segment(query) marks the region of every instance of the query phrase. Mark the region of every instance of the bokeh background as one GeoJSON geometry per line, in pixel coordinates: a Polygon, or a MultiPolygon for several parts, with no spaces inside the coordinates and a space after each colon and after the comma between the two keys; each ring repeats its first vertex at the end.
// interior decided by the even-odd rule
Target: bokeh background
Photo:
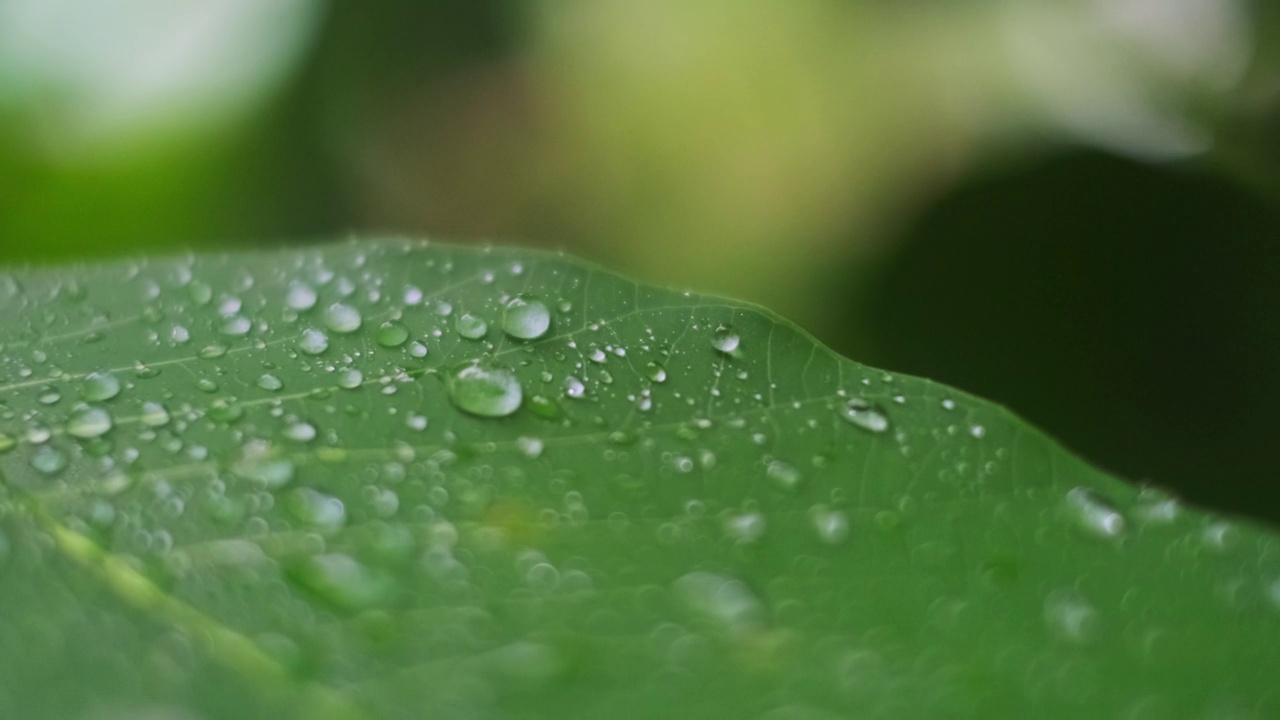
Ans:
{"type": "Polygon", "coordinates": [[[7,265],[151,252],[260,246],[386,234],[533,245],[567,250],[647,281],[754,300],[793,318],[831,346],[863,362],[940,380],[1005,403],[1090,459],[1124,476],[1168,486],[1193,501],[1280,522],[1280,4],[1245,0],[514,0],[331,2],[313,0],[0,0],[0,263],[7,265]]]}

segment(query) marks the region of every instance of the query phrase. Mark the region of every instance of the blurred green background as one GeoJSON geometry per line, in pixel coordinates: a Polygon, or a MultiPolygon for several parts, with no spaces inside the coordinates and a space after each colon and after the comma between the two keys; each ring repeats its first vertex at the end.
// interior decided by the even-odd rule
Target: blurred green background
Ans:
{"type": "Polygon", "coordinates": [[[6,265],[192,249],[223,249],[388,234],[559,247],[647,281],[752,299],[793,318],[831,346],[863,362],[940,380],[1006,403],[1093,461],[1122,475],[1170,487],[1191,500],[1280,522],[1280,418],[1280,8],[1237,0],[975,0],[963,3],[823,0],[521,0],[331,2],[316,0],[0,0],[0,261],[6,265]]]}

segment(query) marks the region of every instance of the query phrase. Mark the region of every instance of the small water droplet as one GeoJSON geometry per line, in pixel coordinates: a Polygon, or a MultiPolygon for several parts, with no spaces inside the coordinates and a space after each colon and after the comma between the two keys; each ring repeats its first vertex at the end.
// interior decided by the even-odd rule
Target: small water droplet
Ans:
{"type": "Polygon", "coordinates": [[[310,355],[318,355],[324,352],[329,347],[329,339],[325,333],[317,329],[306,329],[302,333],[298,346],[303,353],[310,355]]]}
{"type": "Polygon", "coordinates": [[[850,525],[848,517],[843,511],[826,507],[822,505],[816,505],[810,509],[810,516],[819,537],[823,542],[832,545],[837,545],[843,543],[850,533],[850,525]]]}
{"type": "Polygon", "coordinates": [[[324,312],[324,321],[329,330],[339,334],[349,334],[358,330],[362,324],[362,315],[355,307],[342,303],[334,303],[326,308],[324,312]]]}
{"type": "Polygon", "coordinates": [[[314,440],[317,434],[316,428],[308,422],[298,421],[290,424],[285,427],[282,434],[288,439],[300,443],[306,443],[314,440]]]}
{"type": "Polygon", "coordinates": [[[286,296],[286,303],[288,307],[296,311],[303,311],[311,309],[317,303],[317,292],[309,285],[298,281],[294,281],[289,284],[286,296]]]}
{"type": "Polygon", "coordinates": [[[277,391],[283,388],[283,382],[275,375],[268,373],[260,376],[256,383],[259,388],[270,391],[277,391]]]}
{"type": "Polygon", "coordinates": [[[792,465],[781,461],[771,461],[766,468],[766,474],[773,482],[783,489],[791,491],[797,489],[803,478],[799,470],[792,465]]]}
{"type": "Polygon", "coordinates": [[[345,524],[346,517],[345,506],[340,499],[317,491],[311,488],[299,488],[288,495],[288,508],[300,520],[321,530],[334,530],[345,524]]]}
{"type": "Polygon", "coordinates": [[[734,329],[728,325],[720,325],[715,330],[711,339],[711,344],[714,349],[722,353],[729,355],[734,355],[739,351],[740,343],[740,337],[734,329]]]}
{"type": "Polygon", "coordinates": [[[503,417],[513,414],[520,406],[524,395],[519,380],[512,370],[499,366],[475,363],[460,367],[451,374],[448,383],[449,395],[454,404],[465,412],[484,417],[503,417]]]}
{"type": "Polygon", "coordinates": [[[851,398],[841,409],[841,417],[850,423],[864,430],[874,433],[881,433],[886,431],[889,426],[888,416],[881,408],[861,398],[851,398]]]}
{"type": "Polygon", "coordinates": [[[567,376],[564,383],[565,393],[569,398],[579,399],[585,396],[585,386],[583,382],[574,376],[567,376]]]}
{"type": "Polygon", "coordinates": [[[1045,619],[1051,631],[1061,639],[1074,644],[1086,643],[1096,635],[1098,622],[1096,610],[1076,590],[1067,588],[1053,591],[1046,600],[1044,608],[1045,619]]]}
{"type": "Polygon", "coordinates": [[[1119,537],[1125,529],[1125,520],[1118,510],[1106,499],[1088,488],[1076,487],[1069,491],[1066,495],[1068,513],[1081,529],[1094,536],[1110,539],[1119,537]]]}
{"type": "Polygon", "coordinates": [[[333,605],[349,611],[364,610],[381,605],[393,595],[395,588],[394,582],[384,574],[378,573],[347,555],[336,553],[330,553],[308,557],[291,568],[289,576],[292,580],[333,605]]]}
{"type": "Polygon", "coordinates": [[[68,434],[78,438],[85,439],[97,438],[107,433],[113,426],[112,418],[109,412],[101,408],[90,406],[82,406],[73,411],[66,424],[66,430],[68,434]]]}
{"type": "Polygon", "coordinates": [[[232,315],[223,318],[218,329],[222,334],[233,337],[240,337],[248,334],[252,328],[252,321],[248,318],[242,315],[232,315]]]}
{"type": "Polygon", "coordinates": [[[546,334],[550,327],[551,317],[548,308],[541,300],[529,295],[517,295],[506,304],[502,318],[502,330],[516,339],[531,340],[539,338],[546,334]]]}
{"type": "Polygon", "coordinates": [[[729,515],[725,518],[724,525],[726,534],[730,539],[741,542],[753,542],[763,537],[767,528],[765,517],[759,512],[746,512],[745,513],[729,515]]]}
{"type": "Polygon", "coordinates": [[[336,376],[338,387],[350,390],[356,389],[362,386],[363,382],[363,375],[360,370],[353,368],[345,368],[338,371],[336,376]]]}
{"type": "Polygon", "coordinates": [[[455,318],[455,330],[463,337],[469,339],[478,339],[482,338],[487,334],[488,328],[488,323],[476,315],[469,313],[464,313],[455,318]]]}
{"type": "Polygon", "coordinates": [[[665,382],[667,378],[667,373],[664,367],[660,364],[656,362],[649,362],[646,366],[646,374],[651,381],[659,383],[665,382]]]}
{"type": "Polygon", "coordinates": [[[736,634],[757,631],[763,627],[767,614],[763,603],[750,587],[739,580],[703,571],[694,571],[680,577],[673,584],[674,593],[694,612],[715,623],[723,630],[736,634]]]}
{"type": "Polygon", "coordinates": [[[542,453],[544,448],[544,444],[542,440],[537,438],[524,436],[517,439],[517,447],[523,455],[531,459],[537,459],[542,453]]]}
{"type": "Polygon", "coordinates": [[[120,382],[114,374],[108,371],[91,372],[85,376],[81,388],[81,397],[90,402],[99,402],[108,400],[117,396],[122,388],[120,382]]]}
{"type": "Polygon", "coordinates": [[[30,462],[33,468],[44,474],[50,475],[55,474],[63,470],[68,462],[66,455],[52,446],[42,445],[32,454],[30,462]]]}
{"type": "Polygon", "coordinates": [[[142,413],[139,419],[142,424],[148,427],[157,427],[165,425],[170,421],[170,414],[163,404],[156,402],[148,401],[143,404],[142,413]]]}
{"type": "Polygon", "coordinates": [[[376,340],[379,345],[390,348],[402,346],[408,339],[409,335],[409,331],[402,323],[395,321],[389,321],[381,324],[376,333],[376,340]]]}

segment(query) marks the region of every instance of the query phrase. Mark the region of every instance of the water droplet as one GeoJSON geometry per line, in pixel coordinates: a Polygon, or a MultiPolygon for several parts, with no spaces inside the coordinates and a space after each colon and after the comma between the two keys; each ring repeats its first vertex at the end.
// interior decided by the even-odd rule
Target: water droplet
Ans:
{"type": "Polygon", "coordinates": [[[334,303],[326,308],[324,314],[325,325],[333,332],[341,334],[349,334],[358,330],[362,324],[362,317],[360,313],[355,307],[342,303],[334,303]]]}
{"type": "Polygon", "coordinates": [[[275,375],[268,373],[260,376],[256,383],[259,388],[270,391],[277,391],[283,388],[283,382],[275,375]]]}
{"type": "Polygon", "coordinates": [[[316,428],[312,424],[305,422],[299,421],[290,424],[285,427],[282,434],[288,439],[300,443],[305,443],[313,441],[317,434],[316,428]]]}
{"type": "Polygon", "coordinates": [[[286,296],[286,303],[288,307],[296,311],[304,311],[314,307],[317,301],[317,293],[312,287],[304,283],[298,281],[294,281],[289,284],[286,296]]]}
{"type": "Polygon", "coordinates": [[[338,387],[349,390],[356,389],[362,386],[363,382],[363,375],[360,370],[353,368],[345,368],[337,372],[337,383],[338,387]]]}
{"type": "Polygon", "coordinates": [[[660,364],[656,362],[649,362],[646,366],[646,373],[650,380],[654,382],[661,383],[665,382],[667,378],[667,373],[664,367],[660,364]]]}
{"type": "Polygon", "coordinates": [[[30,462],[33,468],[42,473],[50,475],[58,473],[66,467],[68,461],[66,455],[52,446],[45,445],[40,447],[32,454],[30,462]]]}
{"type": "Polygon", "coordinates": [[[208,412],[208,417],[216,422],[227,424],[235,423],[243,417],[244,411],[243,406],[234,398],[217,398],[209,405],[208,412]]]}
{"type": "Polygon", "coordinates": [[[81,388],[81,397],[90,402],[99,402],[108,400],[117,396],[121,389],[121,384],[117,377],[109,371],[91,372],[84,379],[81,388]]]}
{"type": "Polygon", "coordinates": [[[475,363],[459,367],[449,378],[448,386],[450,397],[454,404],[465,412],[484,417],[502,417],[510,415],[519,408],[523,398],[522,386],[513,371],[505,367],[475,363]]]}
{"type": "Polygon", "coordinates": [[[347,555],[334,553],[308,557],[290,569],[289,578],[321,598],[340,608],[351,611],[365,610],[383,604],[391,597],[395,589],[395,583],[385,575],[374,571],[347,555]]]}
{"type": "Polygon", "coordinates": [[[551,398],[541,395],[534,395],[529,398],[527,405],[530,411],[539,417],[551,420],[562,418],[563,412],[559,405],[551,398]]]}
{"type": "Polygon", "coordinates": [[[482,338],[487,334],[488,328],[487,322],[475,315],[470,313],[463,313],[456,318],[455,323],[455,330],[463,337],[469,339],[478,339],[482,338]]]}
{"type": "Polygon", "coordinates": [[[751,632],[762,628],[767,616],[763,603],[753,591],[742,581],[703,571],[694,571],[680,577],[674,582],[673,589],[676,595],[696,613],[719,625],[721,629],[734,633],[751,632]]]}
{"type": "Polygon", "coordinates": [[[887,430],[889,426],[889,421],[886,413],[878,407],[860,398],[851,398],[841,410],[841,416],[850,423],[864,430],[874,433],[881,433],[887,430]]]}
{"type": "Polygon", "coordinates": [[[1108,539],[1118,537],[1123,533],[1125,526],[1124,517],[1105,498],[1091,490],[1083,487],[1076,487],[1069,491],[1066,496],[1068,513],[1080,528],[1092,535],[1108,539]]]}
{"type": "Polygon", "coordinates": [[[516,339],[532,340],[544,336],[550,328],[551,318],[548,308],[541,300],[528,295],[517,295],[506,304],[502,318],[502,330],[516,339]]]}
{"type": "Polygon", "coordinates": [[[753,542],[763,537],[767,528],[765,517],[756,511],[726,516],[724,523],[725,533],[730,539],[741,542],[753,542]]]}
{"type": "Polygon", "coordinates": [[[219,390],[219,386],[217,382],[209,378],[201,378],[197,380],[196,387],[204,393],[214,393],[219,390]]]}
{"type": "Polygon", "coordinates": [[[565,393],[569,398],[579,399],[585,396],[585,386],[581,380],[573,376],[567,376],[564,383],[565,393]]]}
{"type": "Polygon", "coordinates": [[[268,489],[277,489],[286,485],[294,478],[295,466],[289,459],[269,456],[258,451],[249,455],[236,464],[234,469],[237,474],[246,479],[258,483],[268,489]]]}
{"type": "Polygon", "coordinates": [[[324,352],[329,347],[329,339],[325,333],[316,329],[306,329],[303,332],[299,341],[299,349],[304,353],[310,355],[318,355],[324,352]]]}
{"type": "Polygon", "coordinates": [[[848,517],[843,511],[826,507],[822,505],[815,505],[810,510],[810,516],[819,537],[823,542],[833,545],[841,544],[848,537],[850,530],[850,525],[848,517]]]}
{"type": "Polygon", "coordinates": [[[1179,501],[1169,493],[1154,487],[1144,487],[1139,493],[1131,512],[1140,523],[1151,525],[1172,523],[1179,517],[1181,510],[1179,501]]]}
{"type": "Polygon", "coordinates": [[[190,295],[194,303],[198,306],[202,306],[206,305],[212,301],[213,291],[211,287],[207,284],[197,280],[190,283],[189,288],[190,295]]]}
{"type": "Polygon", "coordinates": [[[144,403],[142,409],[142,413],[139,419],[142,424],[149,427],[157,427],[165,425],[170,421],[170,414],[163,404],[149,401],[144,403]]]}
{"type": "Polygon", "coordinates": [[[0,453],[5,453],[11,451],[17,444],[17,439],[10,435],[0,432],[0,453]]]}
{"type": "Polygon", "coordinates": [[[74,410],[67,422],[66,429],[68,434],[81,439],[88,439],[100,437],[109,431],[113,425],[112,417],[105,409],[89,406],[82,406],[74,410]]]}
{"type": "Polygon", "coordinates": [[[1098,622],[1096,610],[1075,589],[1060,589],[1052,592],[1046,600],[1044,612],[1046,622],[1053,633],[1062,640],[1078,644],[1088,642],[1096,635],[1098,622]]]}
{"type": "Polygon", "coordinates": [[[240,337],[249,333],[252,328],[252,321],[248,318],[242,315],[232,315],[223,318],[218,329],[222,334],[234,337],[240,337]]]}
{"type": "Polygon", "coordinates": [[[542,440],[537,438],[524,436],[517,439],[517,446],[522,454],[531,459],[536,459],[541,455],[544,449],[544,444],[542,440]]]}
{"type": "Polygon", "coordinates": [[[800,484],[802,480],[802,475],[798,469],[787,463],[780,461],[773,461],[768,464],[766,468],[766,474],[775,484],[784,489],[790,491],[795,490],[800,484]]]}
{"type": "Polygon", "coordinates": [[[719,325],[713,333],[711,340],[711,344],[713,348],[722,353],[730,355],[734,355],[738,352],[740,344],[740,337],[732,327],[727,325],[719,325]]]}
{"type": "Polygon", "coordinates": [[[401,323],[394,321],[388,321],[380,325],[376,334],[376,340],[379,345],[390,348],[402,346],[408,339],[410,331],[401,323]]]}
{"type": "Polygon", "coordinates": [[[345,524],[346,516],[344,503],[339,499],[310,488],[300,488],[289,494],[288,509],[300,520],[321,530],[334,530],[345,524]]]}
{"type": "Polygon", "coordinates": [[[223,357],[227,351],[227,346],[215,343],[201,349],[197,354],[202,359],[215,359],[223,357]]]}

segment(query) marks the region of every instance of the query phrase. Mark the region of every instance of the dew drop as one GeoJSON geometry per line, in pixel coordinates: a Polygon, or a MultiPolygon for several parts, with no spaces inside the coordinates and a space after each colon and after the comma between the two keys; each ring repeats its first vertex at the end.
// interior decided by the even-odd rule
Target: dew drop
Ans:
{"type": "Polygon", "coordinates": [[[5,453],[11,451],[17,444],[17,439],[14,437],[5,433],[0,432],[0,453],[5,453]]]}
{"type": "Polygon", "coordinates": [[[1125,520],[1118,510],[1107,500],[1093,491],[1083,487],[1075,487],[1066,494],[1067,511],[1070,517],[1081,529],[1094,536],[1110,539],[1119,537],[1125,529],[1125,520]]]}
{"type": "Polygon", "coordinates": [[[30,462],[33,468],[44,474],[51,475],[61,472],[68,463],[66,455],[52,446],[45,445],[40,447],[32,454],[30,462]]]}
{"type": "Polygon", "coordinates": [[[802,475],[798,469],[787,463],[780,461],[771,461],[766,468],[766,474],[776,485],[783,489],[790,491],[794,490],[799,487],[802,480],[802,475]]]}
{"type": "Polygon", "coordinates": [[[111,430],[113,423],[110,413],[104,409],[90,406],[82,406],[73,411],[66,425],[66,432],[71,436],[83,439],[90,439],[99,437],[111,430]]]}
{"type": "Polygon", "coordinates": [[[317,303],[317,292],[309,285],[298,281],[294,281],[289,284],[286,296],[286,303],[288,307],[296,311],[303,311],[311,309],[317,303]]]}
{"type": "Polygon", "coordinates": [[[694,571],[680,577],[673,584],[674,593],[694,612],[719,625],[721,629],[734,633],[752,632],[761,628],[766,618],[764,604],[752,590],[742,581],[703,571],[694,571]]]}
{"type": "Polygon", "coordinates": [[[148,427],[157,427],[165,425],[170,421],[170,414],[163,404],[156,402],[148,401],[143,404],[142,409],[142,413],[139,419],[142,424],[148,427]]]}
{"type": "Polygon", "coordinates": [[[393,321],[388,321],[380,325],[376,333],[376,340],[378,344],[384,347],[391,348],[398,347],[402,345],[408,340],[409,332],[407,328],[399,322],[393,321]]]}
{"type": "Polygon", "coordinates": [[[324,352],[329,347],[329,339],[325,333],[317,329],[306,329],[302,333],[299,343],[299,349],[304,353],[310,355],[318,355],[324,352]]]}
{"type": "Polygon", "coordinates": [[[881,433],[887,430],[889,426],[889,421],[886,413],[879,407],[860,398],[851,398],[841,409],[841,417],[855,426],[872,433],[881,433]]]}
{"type": "Polygon", "coordinates": [[[339,334],[349,334],[358,330],[362,324],[362,317],[360,313],[355,307],[342,303],[334,303],[326,308],[324,312],[324,321],[329,330],[339,334]]]}
{"type": "Polygon", "coordinates": [[[330,553],[308,557],[290,570],[289,577],[295,582],[321,598],[340,608],[351,611],[365,610],[383,604],[391,597],[395,589],[395,584],[390,578],[371,569],[345,554],[330,553]]]}
{"type": "Polygon", "coordinates": [[[357,389],[363,385],[363,375],[360,370],[353,368],[345,368],[338,371],[336,376],[338,387],[349,390],[357,389]]]}
{"type": "Polygon", "coordinates": [[[92,402],[99,402],[111,399],[117,396],[122,388],[120,382],[114,374],[108,371],[91,372],[84,378],[81,388],[81,396],[86,400],[92,402]]]}
{"type": "Polygon", "coordinates": [[[334,530],[342,526],[346,520],[345,506],[340,499],[309,488],[299,488],[290,493],[287,504],[291,513],[300,520],[321,530],[334,530]]]}
{"type": "Polygon", "coordinates": [[[1045,619],[1051,631],[1061,639],[1074,644],[1086,643],[1096,635],[1098,622],[1096,610],[1075,589],[1060,589],[1052,592],[1046,600],[1044,608],[1045,619]]]}
{"type": "Polygon", "coordinates": [[[583,382],[574,376],[567,376],[564,383],[565,393],[569,398],[580,399],[585,396],[585,386],[583,382]]]}
{"type": "Polygon", "coordinates": [[[724,525],[725,533],[730,539],[740,542],[753,542],[760,539],[765,533],[767,526],[765,518],[761,513],[755,512],[744,513],[731,515],[725,518],[724,525]]]}
{"type": "Polygon", "coordinates": [[[306,443],[314,440],[317,434],[316,428],[309,423],[300,421],[289,424],[285,427],[282,434],[288,439],[300,443],[306,443]]]}
{"type": "Polygon", "coordinates": [[[658,383],[662,383],[666,381],[667,377],[667,373],[664,367],[660,364],[656,362],[649,362],[646,366],[646,376],[652,381],[658,383]]]}
{"type": "Polygon", "coordinates": [[[719,325],[713,333],[711,340],[711,344],[714,349],[724,354],[733,355],[738,352],[740,344],[740,337],[732,327],[727,325],[719,325]]]}
{"type": "Polygon", "coordinates": [[[843,511],[826,507],[821,505],[817,505],[810,509],[810,516],[819,538],[825,543],[832,545],[842,544],[848,537],[850,530],[850,525],[848,517],[843,511]]]}
{"type": "Polygon", "coordinates": [[[520,452],[527,458],[534,459],[540,457],[544,449],[544,444],[541,439],[533,437],[524,436],[517,439],[517,446],[520,452]]]}
{"type": "Polygon", "coordinates": [[[471,414],[483,417],[502,417],[510,415],[519,408],[523,398],[522,386],[512,370],[499,366],[475,363],[463,366],[454,371],[448,379],[449,397],[458,408],[471,414]]]}
{"type": "Polygon", "coordinates": [[[510,300],[505,306],[501,323],[504,332],[517,339],[530,340],[539,338],[546,334],[550,327],[551,317],[548,308],[541,300],[529,295],[518,295],[510,300]]]}
{"type": "Polygon", "coordinates": [[[283,388],[283,382],[275,375],[268,373],[260,376],[256,382],[257,386],[262,389],[270,391],[277,391],[283,388]]]}
{"type": "Polygon", "coordinates": [[[248,318],[242,315],[232,315],[222,319],[219,330],[222,334],[233,337],[240,337],[248,334],[252,328],[252,321],[248,318]]]}
{"type": "Polygon", "coordinates": [[[469,339],[479,339],[484,337],[488,331],[488,325],[482,318],[470,313],[463,313],[456,318],[455,323],[455,330],[463,337],[469,339]]]}

